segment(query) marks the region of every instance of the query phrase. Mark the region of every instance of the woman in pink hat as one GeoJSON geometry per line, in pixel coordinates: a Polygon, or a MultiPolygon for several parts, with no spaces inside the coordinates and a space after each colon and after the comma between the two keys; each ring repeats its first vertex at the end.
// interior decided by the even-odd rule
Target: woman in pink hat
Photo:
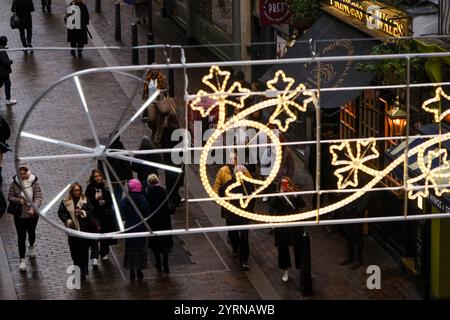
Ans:
{"type": "MultiPolygon", "coordinates": [[[[125,223],[125,229],[132,228],[126,232],[132,233],[137,232],[143,232],[148,231],[144,223],[142,223],[142,217],[145,218],[149,216],[149,206],[147,201],[142,192],[142,185],[139,180],[135,179],[128,180],[128,188],[129,192],[128,196],[123,199],[121,203],[121,210],[125,223]],[[139,210],[140,212],[136,210],[131,201],[132,200],[139,210]]],[[[147,255],[146,240],[145,236],[140,238],[132,238],[126,239],[125,243],[124,268],[130,270],[130,280],[135,280],[137,275],[138,280],[142,280],[144,276],[142,270],[147,268],[147,255]]]]}

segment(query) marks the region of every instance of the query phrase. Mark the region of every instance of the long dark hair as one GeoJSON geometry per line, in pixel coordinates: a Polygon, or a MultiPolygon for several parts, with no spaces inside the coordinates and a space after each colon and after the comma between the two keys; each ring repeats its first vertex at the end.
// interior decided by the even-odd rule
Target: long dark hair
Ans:
{"type": "Polygon", "coordinates": [[[96,168],[94,168],[91,172],[88,183],[91,184],[96,184],[96,182],[94,176],[97,173],[101,175],[104,183],[105,177],[105,176],[101,170],[96,168]]]}

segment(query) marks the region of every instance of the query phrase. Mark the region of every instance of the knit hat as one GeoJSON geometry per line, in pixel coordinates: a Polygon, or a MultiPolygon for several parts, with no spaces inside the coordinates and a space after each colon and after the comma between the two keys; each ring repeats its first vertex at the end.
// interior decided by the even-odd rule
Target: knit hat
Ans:
{"type": "Polygon", "coordinates": [[[142,192],[142,185],[139,180],[135,179],[130,179],[128,183],[128,187],[130,192],[142,192]]]}

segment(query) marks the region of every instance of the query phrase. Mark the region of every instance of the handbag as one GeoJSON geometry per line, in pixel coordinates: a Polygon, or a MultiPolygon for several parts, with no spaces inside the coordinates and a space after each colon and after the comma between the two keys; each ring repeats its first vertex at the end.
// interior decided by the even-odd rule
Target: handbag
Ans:
{"type": "Polygon", "coordinates": [[[19,217],[22,213],[22,205],[19,203],[10,201],[9,203],[6,212],[14,216],[19,217]]]}
{"type": "Polygon", "coordinates": [[[159,113],[166,115],[171,111],[171,99],[167,98],[163,98],[162,100],[156,102],[156,107],[159,113]]]}
{"type": "Polygon", "coordinates": [[[16,12],[16,3],[14,0],[13,4],[14,12],[10,19],[10,26],[12,29],[16,29],[19,28],[20,24],[20,20],[16,12]]]}

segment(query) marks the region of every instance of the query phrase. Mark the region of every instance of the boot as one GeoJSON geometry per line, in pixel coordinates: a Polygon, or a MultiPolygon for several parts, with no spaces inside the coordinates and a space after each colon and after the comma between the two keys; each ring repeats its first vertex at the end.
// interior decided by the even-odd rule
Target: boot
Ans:
{"type": "Polygon", "coordinates": [[[141,271],[143,270],[138,269],[137,272],[137,279],[139,280],[143,280],[144,276],[143,272],[141,271]]]}
{"type": "Polygon", "coordinates": [[[132,281],[136,279],[136,274],[134,269],[130,269],[130,280],[132,280],[132,281]]]}
{"type": "Polygon", "coordinates": [[[338,264],[341,265],[348,265],[355,261],[354,248],[354,246],[352,241],[347,240],[347,255],[345,259],[338,264]]]}
{"type": "Polygon", "coordinates": [[[363,252],[363,240],[361,239],[359,239],[355,241],[355,253],[356,257],[355,261],[351,266],[350,268],[353,270],[354,269],[356,269],[363,265],[363,258],[362,260],[363,252]]]}

